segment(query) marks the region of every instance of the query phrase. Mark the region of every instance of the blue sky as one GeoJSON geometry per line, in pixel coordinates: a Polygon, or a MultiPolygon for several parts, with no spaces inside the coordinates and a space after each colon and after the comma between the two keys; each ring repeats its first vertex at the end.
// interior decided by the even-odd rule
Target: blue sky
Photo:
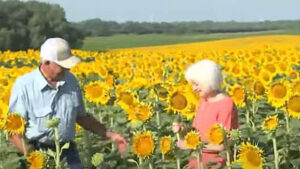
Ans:
{"type": "Polygon", "coordinates": [[[58,4],[64,8],[66,13],[66,17],[68,21],[80,21],[93,18],[100,18],[103,20],[109,20],[121,22],[130,21],[138,21],[140,22],[145,21],[150,22],[154,21],[158,22],[167,21],[165,22],[182,21],[201,21],[205,20],[222,21],[228,21],[232,20],[239,21],[253,21],[276,20],[291,20],[300,19],[300,0],[39,0],[39,1],[58,4]]]}

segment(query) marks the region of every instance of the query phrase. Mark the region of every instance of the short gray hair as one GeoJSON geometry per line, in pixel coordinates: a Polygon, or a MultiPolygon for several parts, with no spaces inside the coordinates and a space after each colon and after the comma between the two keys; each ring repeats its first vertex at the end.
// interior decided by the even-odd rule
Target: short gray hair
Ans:
{"type": "Polygon", "coordinates": [[[223,82],[223,78],[222,73],[219,66],[214,62],[210,60],[204,59],[188,67],[185,73],[185,77],[188,82],[195,81],[197,81],[208,85],[208,87],[212,90],[217,90],[219,89],[222,82],[223,82]]]}

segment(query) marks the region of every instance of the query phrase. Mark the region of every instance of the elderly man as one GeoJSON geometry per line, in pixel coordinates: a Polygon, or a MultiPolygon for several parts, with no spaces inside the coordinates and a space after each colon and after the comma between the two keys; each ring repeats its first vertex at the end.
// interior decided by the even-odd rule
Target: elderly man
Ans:
{"type": "MultiPolygon", "coordinates": [[[[77,57],[71,55],[71,51],[68,42],[60,38],[51,38],[42,43],[40,54],[41,62],[40,66],[31,72],[19,77],[16,81],[13,87],[10,99],[9,108],[9,112],[18,112],[27,122],[25,133],[25,137],[28,141],[30,147],[31,144],[34,148],[50,148],[54,147],[53,137],[54,133],[53,129],[49,129],[46,124],[47,120],[53,118],[60,118],[59,131],[59,139],[61,143],[70,142],[70,148],[63,153],[63,156],[67,158],[68,167],[71,169],[83,168],[79,158],[78,152],[73,141],[75,136],[75,126],[76,122],[86,129],[89,130],[103,138],[109,138],[116,142],[119,145],[126,145],[125,139],[117,133],[108,132],[103,124],[99,123],[96,119],[89,115],[87,113],[84,107],[82,96],[77,80],[69,71],[69,69],[77,64],[81,60],[77,57]]],[[[18,149],[23,154],[26,150],[22,143],[19,135],[13,135],[10,140],[18,149]]]]}

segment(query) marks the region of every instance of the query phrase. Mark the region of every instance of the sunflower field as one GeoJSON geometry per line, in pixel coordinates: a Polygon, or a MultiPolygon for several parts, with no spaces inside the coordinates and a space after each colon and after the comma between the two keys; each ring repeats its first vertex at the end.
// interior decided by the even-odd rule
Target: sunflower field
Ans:
{"type": "MultiPolygon", "coordinates": [[[[208,133],[211,143],[216,144],[226,143],[227,149],[219,155],[230,158],[224,168],[243,168],[247,169],[274,168],[300,168],[300,36],[292,36],[275,35],[256,37],[174,45],[112,50],[104,52],[92,51],[72,50],[73,54],[81,57],[82,61],[70,70],[77,78],[81,87],[87,112],[106,125],[109,130],[117,132],[126,137],[128,144],[125,154],[120,154],[116,145],[109,141],[102,139],[88,131],[83,130],[78,124],[76,128],[76,142],[84,168],[106,168],[126,169],[130,168],[171,169],[179,169],[184,168],[188,162],[206,143],[201,141],[199,134],[192,129],[179,133],[172,133],[172,123],[176,121],[190,126],[197,109],[200,98],[193,92],[191,85],[184,78],[184,72],[188,66],[202,59],[209,59],[219,64],[222,68],[224,79],[221,90],[231,96],[238,110],[240,129],[227,132],[220,125],[215,124],[208,133]],[[179,149],[176,145],[177,139],[183,139],[189,149],[185,150],[179,149]],[[232,155],[227,154],[232,149],[232,155]]],[[[39,51],[31,50],[14,52],[10,51],[0,51],[0,169],[19,168],[19,159],[24,159],[28,167],[33,169],[58,167],[51,157],[51,152],[37,151],[30,152],[25,156],[18,155],[16,150],[9,141],[9,135],[15,133],[23,133],[26,122],[16,113],[8,114],[8,105],[11,88],[16,78],[35,69],[39,64],[39,51]]],[[[67,162],[61,161],[60,168],[65,168],[67,162]]]]}

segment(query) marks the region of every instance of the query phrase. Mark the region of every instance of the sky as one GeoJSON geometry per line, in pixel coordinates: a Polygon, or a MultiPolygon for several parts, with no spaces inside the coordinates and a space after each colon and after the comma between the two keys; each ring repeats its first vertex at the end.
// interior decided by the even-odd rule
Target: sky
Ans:
{"type": "Polygon", "coordinates": [[[99,18],[106,21],[115,21],[120,22],[133,21],[144,22],[142,21],[151,22],[164,22],[187,21],[202,21],[206,20],[219,21],[239,21],[243,22],[252,21],[279,20],[300,20],[300,0],[37,0],[43,2],[47,2],[53,4],[58,4],[65,9],[67,21],[76,22],[95,18],[99,18]]]}

